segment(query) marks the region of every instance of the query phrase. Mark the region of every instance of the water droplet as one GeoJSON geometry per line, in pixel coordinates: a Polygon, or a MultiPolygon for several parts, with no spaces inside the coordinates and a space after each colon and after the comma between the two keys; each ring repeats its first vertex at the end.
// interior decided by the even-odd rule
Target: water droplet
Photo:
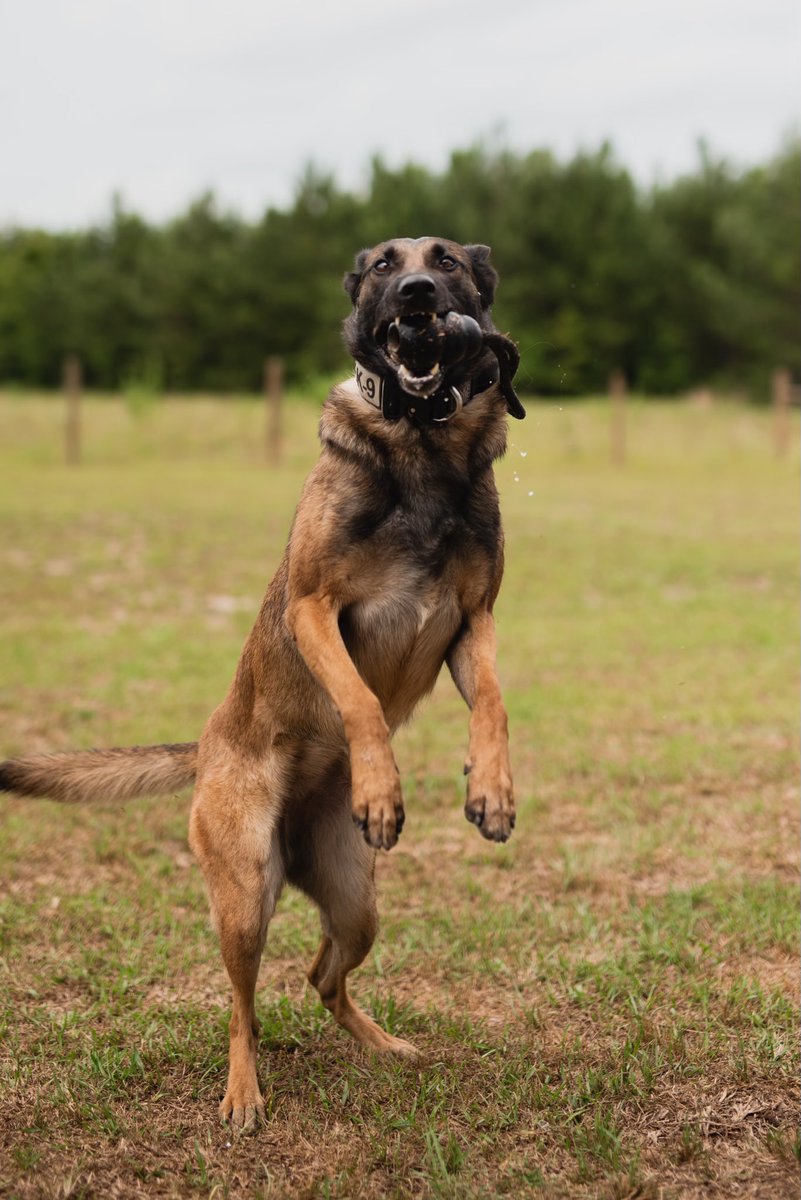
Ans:
{"type": "Polygon", "coordinates": [[[520,451],[520,456],[523,458],[527,457],[527,451],[520,451]]]}
{"type": "Polygon", "coordinates": [[[519,482],[519,476],[516,471],[513,476],[515,482],[519,482]]]}
{"type": "Polygon", "coordinates": [[[531,497],[534,495],[533,489],[528,491],[528,496],[531,497]]]}

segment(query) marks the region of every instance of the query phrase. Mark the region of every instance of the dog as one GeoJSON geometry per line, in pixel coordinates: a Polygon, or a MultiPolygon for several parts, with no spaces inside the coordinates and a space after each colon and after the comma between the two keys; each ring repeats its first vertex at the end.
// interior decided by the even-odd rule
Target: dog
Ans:
{"type": "Polygon", "coordinates": [[[365,1047],[412,1057],[415,1047],[383,1030],[351,1000],[346,977],[368,955],[377,930],[374,873],[376,850],[393,848],[404,825],[404,806],[390,738],[432,688],[445,662],[470,711],[465,814],[485,838],[504,843],[516,824],[506,717],[496,672],[493,609],[503,572],[503,536],[492,463],[506,450],[506,414],[525,415],[512,383],[518,360],[516,345],[494,328],[490,313],[498,278],[487,247],[428,237],[395,239],[361,252],[343,282],[353,306],[344,326],[344,341],[355,362],[354,377],[333,388],[324,405],[320,427],[322,452],[303,489],[284,555],[266,594],[225,700],[211,715],[198,743],[56,753],[12,759],[0,764],[0,790],[66,801],[162,794],[195,784],[188,840],[203,873],[233,995],[228,1082],[220,1115],[243,1128],[265,1116],[257,1075],[256,982],[269,921],[285,881],[296,886],[317,903],[323,938],[307,976],[338,1023],[365,1047]]]}

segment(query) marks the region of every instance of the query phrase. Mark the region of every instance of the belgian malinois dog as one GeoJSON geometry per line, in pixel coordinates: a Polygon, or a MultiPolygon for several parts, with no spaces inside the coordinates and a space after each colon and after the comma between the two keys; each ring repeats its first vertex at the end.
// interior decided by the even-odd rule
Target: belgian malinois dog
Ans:
{"type": "Polygon", "coordinates": [[[343,283],[354,305],[343,332],[356,372],[327,397],[320,422],[321,456],[304,487],[283,559],[268,589],[227,696],[211,716],[198,743],[56,753],[13,759],[0,764],[0,790],[66,801],[162,794],[195,783],[189,841],[205,876],[214,922],[233,990],[229,1076],[220,1114],[238,1126],[250,1125],[265,1114],[257,1077],[256,980],[269,921],[286,880],[304,891],[321,910],[322,940],[307,976],[336,1020],[365,1047],[413,1056],[414,1046],[381,1030],[347,995],[346,977],[367,955],[376,934],[375,852],[395,846],[405,815],[391,737],[434,684],[444,661],[470,710],[465,814],[485,838],[505,842],[516,823],[505,713],[497,677],[493,606],[502,579],[503,539],[492,464],[506,449],[506,413],[525,416],[511,383],[519,360],[514,344],[495,330],[489,312],[498,278],[485,247],[429,238],[392,240],[360,253],[343,283]]]}

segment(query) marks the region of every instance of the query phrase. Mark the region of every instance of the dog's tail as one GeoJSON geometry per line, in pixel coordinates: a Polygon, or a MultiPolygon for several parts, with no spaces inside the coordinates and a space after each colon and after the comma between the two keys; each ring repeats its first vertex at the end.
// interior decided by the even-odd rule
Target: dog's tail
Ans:
{"type": "Polygon", "coordinates": [[[182,789],[195,781],[198,743],[187,743],[99,750],[69,751],[14,758],[0,763],[0,791],[70,802],[98,800],[122,801],[142,796],[162,794],[182,789]]]}

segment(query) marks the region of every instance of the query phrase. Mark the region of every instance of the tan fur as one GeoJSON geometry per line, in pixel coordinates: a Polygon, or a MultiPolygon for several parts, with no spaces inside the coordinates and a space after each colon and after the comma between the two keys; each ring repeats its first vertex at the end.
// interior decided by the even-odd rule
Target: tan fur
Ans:
{"type": "Polygon", "coordinates": [[[91,801],[121,802],[141,796],[181,790],[194,782],[196,772],[197,742],[183,744],[99,750],[60,752],[22,757],[0,764],[0,790],[12,791],[27,795],[46,797],[68,803],[91,801]]]}
{"type": "MultiPolygon", "coordinates": [[[[249,1124],[265,1111],[255,1071],[258,1031],[254,1000],[259,964],[270,918],[285,880],[303,889],[319,907],[323,936],[308,977],[337,1021],[367,1048],[413,1056],[415,1048],[383,1031],[351,1001],[345,977],[367,955],[376,933],[375,848],[394,846],[404,821],[400,782],[389,738],[430,690],[446,661],[470,710],[466,814],[488,839],[506,840],[515,822],[505,714],[496,675],[492,608],[502,577],[503,551],[491,463],[505,447],[505,408],[496,386],[473,398],[454,422],[420,432],[406,418],[392,425],[362,400],[352,380],[331,392],[320,423],[324,452],[305,485],[284,557],[264,599],[228,695],[207,723],[199,744],[132,751],[89,752],[14,760],[0,766],[0,788],[69,799],[170,790],[197,778],[190,820],[190,843],[205,876],[215,926],[233,989],[228,1087],[220,1111],[238,1125],[249,1124]]],[[[404,269],[431,269],[429,244],[397,244],[404,269]]]]}

